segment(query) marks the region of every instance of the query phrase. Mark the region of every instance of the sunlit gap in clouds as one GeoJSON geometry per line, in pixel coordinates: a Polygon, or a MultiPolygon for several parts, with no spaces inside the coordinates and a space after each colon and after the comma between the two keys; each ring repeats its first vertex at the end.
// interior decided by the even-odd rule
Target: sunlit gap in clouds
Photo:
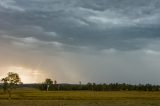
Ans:
{"type": "Polygon", "coordinates": [[[35,69],[36,70],[32,69],[19,66],[10,66],[3,69],[6,71],[1,74],[3,76],[0,76],[0,78],[2,78],[6,76],[8,72],[13,72],[18,73],[20,77],[22,82],[25,83],[39,83],[43,82],[47,75],[42,72],[41,70],[35,69]]]}

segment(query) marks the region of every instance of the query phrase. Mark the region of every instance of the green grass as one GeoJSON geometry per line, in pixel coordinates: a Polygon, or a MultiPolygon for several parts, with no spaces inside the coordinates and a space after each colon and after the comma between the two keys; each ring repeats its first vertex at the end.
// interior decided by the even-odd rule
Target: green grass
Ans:
{"type": "Polygon", "coordinates": [[[108,91],[104,92],[84,91],[48,91],[50,92],[36,90],[34,89],[17,89],[12,92],[12,100],[6,100],[8,99],[8,95],[3,93],[4,92],[0,91],[0,106],[11,106],[9,105],[16,106],[65,106],[63,105],[68,106],[160,106],[160,92],[150,92],[126,91],[108,91]]]}

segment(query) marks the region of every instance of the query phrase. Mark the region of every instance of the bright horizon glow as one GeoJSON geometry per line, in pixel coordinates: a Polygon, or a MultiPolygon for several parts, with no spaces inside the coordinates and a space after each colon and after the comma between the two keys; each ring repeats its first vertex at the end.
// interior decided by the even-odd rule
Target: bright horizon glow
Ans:
{"type": "Polygon", "coordinates": [[[43,72],[42,74],[40,70],[35,70],[19,66],[10,66],[5,70],[7,70],[5,74],[4,72],[4,75],[0,76],[1,78],[5,77],[8,73],[9,72],[13,72],[19,74],[20,77],[22,82],[25,83],[39,83],[44,81],[46,75],[43,74],[43,72]]]}

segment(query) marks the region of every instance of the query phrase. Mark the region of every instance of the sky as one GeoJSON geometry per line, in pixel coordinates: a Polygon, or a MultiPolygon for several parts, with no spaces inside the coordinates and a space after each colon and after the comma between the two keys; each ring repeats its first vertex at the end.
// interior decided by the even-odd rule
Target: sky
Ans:
{"type": "Polygon", "coordinates": [[[160,0],[0,0],[0,77],[4,77],[9,72],[17,72],[24,83],[36,83],[44,81],[45,78],[50,78],[60,83],[77,83],[80,81],[83,83],[91,82],[102,83],[113,83],[117,82],[122,83],[129,83],[134,84],[143,83],[160,84],[160,20],[160,0]]]}

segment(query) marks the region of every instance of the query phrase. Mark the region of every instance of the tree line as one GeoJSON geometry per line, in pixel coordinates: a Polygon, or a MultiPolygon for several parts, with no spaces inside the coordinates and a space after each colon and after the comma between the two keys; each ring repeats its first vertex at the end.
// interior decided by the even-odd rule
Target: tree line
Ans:
{"type": "MultiPolygon", "coordinates": [[[[123,84],[117,83],[112,83],[108,84],[104,83],[102,84],[90,83],[90,82],[86,84],[51,84],[49,88],[48,89],[50,91],[64,91],[79,90],[97,91],[160,91],[160,87],[159,85],[143,84],[134,85],[130,84],[122,83],[123,84]]],[[[48,84],[42,83],[44,84],[36,84],[34,87],[43,91],[47,89],[47,85],[48,84]]]]}
{"type": "Polygon", "coordinates": [[[0,87],[3,88],[4,92],[4,93],[8,93],[9,100],[11,98],[12,90],[16,89],[17,87],[29,87],[38,89],[42,91],[63,91],[80,90],[97,91],[160,91],[160,85],[142,84],[135,85],[123,83],[122,84],[118,83],[114,83],[106,84],[107,83],[100,84],[92,83],[90,82],[86,84],[82,84],[80,80],[79,84],[58,84],[56,80],[54,81],[51,80],[53,79],[47,78],[43,83],[39,84],[29,84],[28,86],[25,84],[23,85],[21,81],[21,79],[18,74],[13,72],[9,72],[7,76],[1,79],[1,80],[3,83],[0,87]]]}

